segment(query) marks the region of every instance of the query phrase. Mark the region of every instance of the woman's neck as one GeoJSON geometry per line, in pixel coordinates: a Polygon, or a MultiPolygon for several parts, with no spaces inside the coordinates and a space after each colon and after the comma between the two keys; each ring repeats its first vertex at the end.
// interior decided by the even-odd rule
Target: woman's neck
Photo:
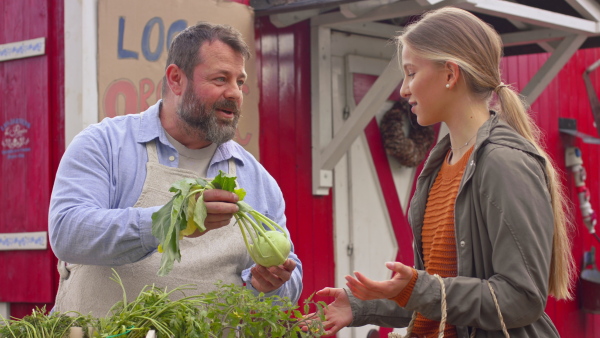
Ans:
{"type": "Polygon", "coordinates": [[[471,104],[460,108],[455,114],[452,114],[450,119],[445,122],[449,130],[451,147],[455,158],[457,155],[464,154],[476,141],[476,136],[479,129],[490,117],[490,113],[486,103],[475,104],[471,104]]]}

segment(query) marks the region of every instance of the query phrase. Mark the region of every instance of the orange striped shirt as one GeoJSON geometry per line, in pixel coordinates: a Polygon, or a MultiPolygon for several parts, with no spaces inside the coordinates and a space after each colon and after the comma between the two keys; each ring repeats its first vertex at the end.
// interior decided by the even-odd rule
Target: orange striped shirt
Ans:
{"type": "MultiPolygon", "coordinates": [[[[454,207],[460,183],[470,155],[474,151],[472,147],[457,163],[449,165],[447,156],[430,191],[426,206],[422,230],[422,253],[426,272],[432,275],[437,274],[442,277],[455,277],[457,273],[457,259],[454,220],[454,207]]],[[[418,313],[412,332],[411,337],[437,337],[440,322],[426,318],[418,313]]],[[[412,281],[399,295],[393,298],[400,306],[405,306],[411,294],[418,275],[414,272],[412,281]]],[[[445,338],[458,337],[454,325],[446,324],[444,334],[445,338]]]]}

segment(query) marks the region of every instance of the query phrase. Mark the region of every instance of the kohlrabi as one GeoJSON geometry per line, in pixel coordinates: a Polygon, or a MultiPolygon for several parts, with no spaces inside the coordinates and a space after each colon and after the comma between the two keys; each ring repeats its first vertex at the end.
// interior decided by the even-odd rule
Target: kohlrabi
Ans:
{"type": "Polygon", "coordinates": [[[245,190],[236,188],[236,177],[228,175],[222,171],[210,182],[203,179],[184,179],[173,184],[169,191],[176,193],[169,202],[152,215],[152,233],[159,241],[158,251],[163,254],[158,275],[163,276],[168,274],[172,270],[175,259],[180,263],[181,255],[178,242],[185,236],[193,234],[197,230],[206,231],[204,224],[207,213],[203,197],[203,192],[208,189],[220,189],[229,191],[238,195],[239,199],[237,203],[239,210],[234,216],[242,233],[246,247],[251,257],[257,264],[267,267],[283,264],[291,251],[291,243],[284,229],[275,222],[254,209],[243,200],[246,194],[245,190]]]}

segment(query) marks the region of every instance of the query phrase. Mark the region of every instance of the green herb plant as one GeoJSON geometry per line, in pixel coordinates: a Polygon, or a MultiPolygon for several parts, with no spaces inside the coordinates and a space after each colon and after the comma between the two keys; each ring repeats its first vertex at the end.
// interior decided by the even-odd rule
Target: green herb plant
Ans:
{"type": "Polygon", "coordinates": [[[192,285],[186,285],[170,290],[158,288],[153,285],[144,288],[133,301],[128,302],[124,287],[119,275],[115,271],[112,280],[121,285],[123,292],[123,299],[112,306],[107,317],[100,318],[96,329],[99,333],[98,337],[113,337],[142,338],[146,336],[149,330],[156,330],[159,337],[211,337],[201,332],[208,332],[209,328],[200,315],[200,309],[206,302],[208,298],[201,294],[187,297],[184,294],[185,290],[193,289],[192,285]]]}
{"type": "Polygon", "coordinates": [[[84,333],[84,338],[145,338],[150,330],[154,330],[158,338],[216,338],[229,337],[234,338],[277,337],[295,338],[302,337],[319,337],[325,332],[322,325],[324,302],[313,302],[311,298],[306,300],[302,311],[286,297],[255,295],[245,287],[231,284],[216,283],[216,291],[186,297],[184,292],[194,289],[193,285],[186,285],[170,290],[159,288],[152,285],[144,288],[135,299],[129,302],[120,278],[115,271],[112,280],[120,284],[123,291],[123,300],[117,302],[104,318],[94,318],[76,313],[62,314],[56,313],[45,315],[45,309],[35,310],[32,315],[19,319],[8,320],[4,326],[0,323],[0,338],[68,338],[70,327],[87,327],[92,329],[84,333]],[[316,313],[309,318],[303,314],[316,313]],[[311,306],[316,307],[316,311],[310,311],[311,306]],[[308,326],[306,332],[301,329],[308,326]]]}
{"type": "MultiPolygon", "coordinates": [[[[85,316],[76,312],[62,313],[55,313],[47,314],[45,306],[41,308],[36,307],[31,314],[19,319],[17,318],[6,319],[0,316],[0,338],[60,338],[69,337],[71,327],[89,327],[95,325],[96,320],[90,316],[85,316]]],[[[88,338],[87,334],[83,337],[88,338]]]]}
{"type": "Polygon", "coordinates": [[[243,200],[247,192],[241,188],[237,188],[236,177],[220,171],[218,175],[212,180],[208,181],[200,178],[187,178],[174,183],[169,190],[175,194],[169,202],[152,215],[152,233],[159,241],[158,251],[162,252],[161,265],[157,273],[160,277],[167,275],[172,269],[175,261],[180,262],[181,256],[179,242],[185,236],[193,234],[196,230],[205,231],[204,221],[207,216],[207,211],[203,196],[204,191],[211,189],[220,189],[235,193],[240,198],[237,203],[239,210],[234,216],[241,231],[248,251],[252,259],[258,264],[268,267],[283,264],[291,251],[291,243],[285,230],[275,222],[254,209],[243,200]]]}
{"type": "MultiPolygon", "coordinates": [[[[155,330],[158,337],[184,337],[188,338],[213,337],[217,338],[226,337],[248,338],[261,337],[319,337],[324,331],[322,326],[324,302],[314,303],[310,298],[305,301],[304,313],[309,313],[311,303],[317,307],[317,313],[321,320],[313,321],[305,317],[287,297],[255,295],[245,287],[217,282],[215,291],[186,297],[184,291],[193,289],[193,285],[183,286],[169,291],[151,286],[146,287],[133,302],[128,303],[126,294],[123,295],[124,299],[113,306],[110,316],[99,320],[98,331],[102,333],[100,337],[114,336],[125,333],[127,338],[144,338],[150,329],[155,330]],[[310,329],[305,332],[301,331],[304,325],[310,329]]],[[[116,274],[112,279],[122,286],[122,282],[116,274]]]]}
{"type": "MultiPolygon", "coordinates": [[[[277,296],[265,297],[263,293],[257,297],[247,288],[233,285],[217,284],[219,289],[208,294],[212,302],[211,311],[207,311],[206,316],[210,323],[210,329],[217,337],[221,337],[228,332],[230,337],[318,337],[324,332],[320,321],[310,321],[303,318],[302,312],[298,310],[298,306],[293,305],[288,298],[281,298],[277,296]],[[310,329],[304,333],[301,326],[306,326],[310,329]]],[[[323,313],[324,302],[314,303],[310,298],[305,302],[304,313],[308,313],[311,304],[315,304],[318,309],[317,313],[323,313]]]]}

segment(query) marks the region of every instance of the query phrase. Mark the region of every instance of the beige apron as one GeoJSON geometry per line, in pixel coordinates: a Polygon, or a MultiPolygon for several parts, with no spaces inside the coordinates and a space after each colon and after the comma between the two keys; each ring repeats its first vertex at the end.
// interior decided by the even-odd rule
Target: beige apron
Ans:
{"type": "MultiPolygon", "coordinates": [[[[175,262],[173,270],[166,276],[162,277],[157,276],[162,255],[157,252],[140,261],[115,268],[124,284],[128,302],[136,298],[144,286],[153,284],[161,288],[166,287],[170,290],[185,284],[195,284],[198,290],[185,290],[186,295],[210,292],[216,289],[215,282],[220,280],[227,284],[242,285],[241,272],[253,263],[247,251],[239,228],[232,218],[230,225],[207,233],[197,238],[185,238],[180,242],[181,262],[175,262]]],[[[60,312],[75,311],[85,314],[90,313],[97,317],[104,317],[115,303],[123,299],[123,293],[121,287],[109,278],[113,275],[111,267],[74,264],[69,264],[59,261],[59,270],[61,277],[54,310],[60,312]]],[[[166,204],[173,195],[169,190],[171,184],[186,177],[198,177],[193,171],[159,165],[155,142],[151,141],[146,144],[148,154],[147,173],[142,192],[134,207],[152,207],[166,204]]],[[[235,162],[229,159],[229,173],[235,175],[235,162]]]]}

